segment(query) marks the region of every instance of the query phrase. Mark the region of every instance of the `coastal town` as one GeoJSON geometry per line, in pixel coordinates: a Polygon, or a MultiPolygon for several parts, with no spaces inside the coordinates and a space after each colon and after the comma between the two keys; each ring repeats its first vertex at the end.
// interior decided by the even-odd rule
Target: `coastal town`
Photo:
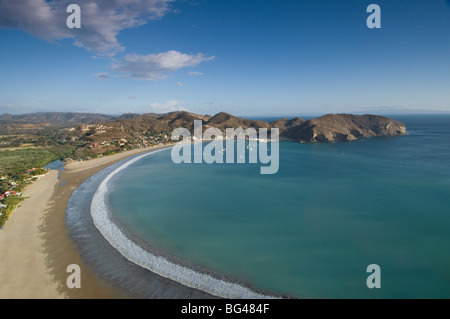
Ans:
{"type": "Polygon", "coordinates": [[[4,226],[7,220],[10,216],[14,210],[24,198],[22,195],[22,191],[25,186],[33,183],[42,177],[47,173],[47,170],[40,168],[31,168],[25,172],[24,177],[20,179],[7,175],[0,177],[0,230],[4,226]]]}

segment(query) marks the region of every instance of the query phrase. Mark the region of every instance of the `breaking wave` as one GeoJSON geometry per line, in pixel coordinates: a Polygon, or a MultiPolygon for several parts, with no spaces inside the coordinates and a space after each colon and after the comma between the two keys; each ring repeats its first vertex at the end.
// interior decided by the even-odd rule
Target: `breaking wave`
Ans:
{"type": "Polygon", "coordinates": [[[136,264],[164,277],[178,282],[189,287],[198,289],[219,297],[230,298],[259,299],[272,297],[256,292],[245,286],[220,279],[208,275],[172,262],[161,256],[157,256],[146,250],[130,239],[111,219],[108,204],[108,185],[112,177],[129,166],[145,157],[152,155],[163,150],[156,150],[131,159],[113,171],[102,181],[93,197],[91,204],[91,213],[95,226],[109,243],[127,259],[136,264]]]}

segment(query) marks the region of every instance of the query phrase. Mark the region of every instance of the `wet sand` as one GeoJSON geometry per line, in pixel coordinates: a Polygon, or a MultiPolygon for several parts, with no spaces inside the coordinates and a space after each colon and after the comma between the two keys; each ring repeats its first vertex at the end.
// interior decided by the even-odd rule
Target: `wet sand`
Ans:
{"type": "Polygon", "coordinates": [[[24,190],[24,196],[28,197],[12,215],[0,234],[0,298],[81,298],[85,299],[96,298],[133,298],[137,296],[106,281],[99,278],[88,265],[84,263],[77,248],[71,239],[65,221],[66,208],[72,192],[89,177],[105,168],[126,158],[137,154],[164,147],[160,146],[151,148],[127,151],[122,153],[82,162],[74,162],[66,165],[65,171],[61,173],[61,179],[66,182],[62,184],[58,180],[56,171],[51,171],[44,177],[24,190]],[[66,271],[69,264],[78,264],[81,269],[81,289],[67,289],[66,280],[70,274],[66,271]]]}

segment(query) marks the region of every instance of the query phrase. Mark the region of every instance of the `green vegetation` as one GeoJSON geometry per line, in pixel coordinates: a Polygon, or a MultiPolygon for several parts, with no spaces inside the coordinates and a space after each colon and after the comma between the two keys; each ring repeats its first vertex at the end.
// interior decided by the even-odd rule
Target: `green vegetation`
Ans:
{"type": "Polygon", "coordinates": [[[70,157],[76,147],[68,145],[66,146],[58,146],[29,149],[19,149],[11,151],[0,151],[0,176],[8,175],[10,177],[17,179],[22,179],[26,176],[26,171],[32,168],[40,168],[60,158],[70,157]]]}
{"type": "Polygon", "coordinates": [[[23,199],[20,193],[27,184],[30,183],[33,176],[44,175],[47,171],[42,167],[60,158],[63,159],[72,154],[76,147],[72,145],[60,145],[56,144],[51,146],[43,146],[35,148],[21,148],[19,144],[19,149],[11,150],[6,150],[0,151],[0,228],[2,228],[14,210],[23,199]]]}
{"type": "Polygon", "coordinates": [[[0,208],[0,229],[2,228],[14,210],[19,204],[23,199],[23,197],[21,196],[15,195],[11,195],[4,200],[3,203],[6,207],[4,207],[0,208]]]}

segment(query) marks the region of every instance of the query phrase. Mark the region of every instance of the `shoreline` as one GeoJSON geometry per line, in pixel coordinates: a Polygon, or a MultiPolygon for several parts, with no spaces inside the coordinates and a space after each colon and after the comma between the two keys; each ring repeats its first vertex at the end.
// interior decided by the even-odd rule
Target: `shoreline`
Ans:
{"type": "Polygon", "coordinates": [[[112,155],[81,162],[75,162],[65,165],[65,169],[61,174],[61,181],[58,179],[58,170],[50,170],[48,174],[33,184],[26,187],[23,192],[26,198],[14,212],[0,234],[0,299],[57,299],[65,298],[96,299],[135,298],[136,295],[99,278],[97,274],[83,261],[77,248],[70,235],[65,220],[68,202],[74,190],[87,179],[103,169],[131,156],[158,149],[170,147],[170,144],[142,149],[131,150],[112,155]],[[81,275],[82,288],[78,289],[69,289],[66,285],[67,278],[70,274],[66,272],[69,264],[78,264],[82,270],[81,275]]]}
{"type": "Polygon", "coordinates": [[[72,162],[64,166],[64,170],[61,174],[61,180],[64,181],[63,185],[55,190],[53,206],[49,210],[44,224],[43,231],[47,236],[46,251],[49,261],[47,265],[52,271],[59,285],[59,291],[68,298],[97,299],[122,299],[135,298],[139,297],[137,294],[122,288],[101,277],[101,275],[93,269],[88,260],[84,259],[77,244],[73,238],[66,222],[69,201],[75,190],[88,179],[97,173],[123,160],[139,154],[146,153],[151,151],[170,147],[172,145],[162,145],[143,149],[130,150],[120,153],[112,155],[81,162],[72,162]],[[66,281],[68,274],[65,267],[70,264],[76,264],[80,266],[82,287],[79,289],[68,289],[66,285],[66,281]],[[65,229],[62,233],[58,229],[65,229]],[[54,241],[57,236],[58,240],[54,241]]]}
{"type": "Polygon", "coordinates": [[[41,236],[40,227],[45,216],[45,212],[58,181],[56,171],[51,171],[33,184],[25,186],[23,193],[24,199],[14,211],[3,228],[0,232],[0,299],[37,298],[65,298],[64,294],[60,294],[45,264],[45,255],[42,249],[43,240],[41,236]]]}
{"type": "Polygon", "coordinates": [[[107,176],[99,176],[100,182],[92,199],[90,213],[94,221],[94,225],[107,241],[128,260],[141,267],[170,280],[172,280],[184,286],[199,290],[220,298],[234,298],[255,299],[276,298],[274,294],[255,290],[248,284],[228,278],[206,269],[194,265],[189,262],[155,249],[147,244],[145,244],[126,229],[123,229],[121,224],[116,222],[110,211],[107,199],[108,187],[109,180],[116,174],[144,157],[151,156],[159,151],[155,150],[135,157],[129,158],[125,161],[119,162],[120,166],[114,165],[112,172],[108,171],[107,176]]]}
{"type": "Polygon", "coordinates": [[[76,245],[81,257],[86,263],[83,267],[89,266],[99,278],[113,287],[125,291],[126,296],[132,298],[195,299],[207,299],[216,297],[201,290],[189,287],[169,278],[162,276],[129,260],[108,241],[95,225],[91,213],[91,202],[100,185],[111,171],[135,158],[148,155],[163,149],[169,149],[172,145],[145,150],[144,154],[135,153],[97,172],[85,180],[72,194],[67,204],[66,215],[66,223],[72,240],[76,245]]]}
{"type": "MultiPolygon", "coordinates": [[[[126,151],[112,155],[81,162],[72,162],[65,165],[63,170],[50,170],[48,174],[33,184],[25,188],[24,193],[27,197],[12,215],[3,232],[12,234],[22,239],[9,246],[10,239],[3,240],[2,232],[0,232],[0,268],[5,275],[0,274],[0,299],[18,298],[35,299],[98,299],[159,298],[217,298],[204,291],[157,274],[145,267],[135,265],[134,271],[141,274],[141,278],[146,278],[147,285],[154,286],[147,292],[144,288],[134,289],[133,285],[124,285],[108,278],[108,274],[113,273],[112,269],[100,269],[94,264],[98,256],[87,255],[74,237],[67,220],[71,197],[85,182],[104,170],[132,160],[132,157],[175,146],[170,144],[146,148],[126,151]],[[81,289],[67,289],[66,280],[71,273],[67,273],[67,265],[78,264],[81,270],[81,289]],[[2,279],[7,275],[4,269],[15,268],[15,275],[10,277],[10,281],[2,279]],[[23,217],[19,219],[21,215],[29,215],[38,211],[32,222],[23,217]],[[16,251],[24,251],[20,258],[9,257],[16,251]],[[31,275],[27,269],[40,269],[40,276],[36,276],[34,271],[31,275]],[[34,255],[39,256],[29,263],[22,262],[34,255]],[[41,192],[35,195],[37,188],[41,192]],[[15,266],[23,263],[23,267],[15,266]]],[[[88,202],[89,206],[97,188],[80,199],[84,202],[88,202]]],[[[95,231],[112,250],[116,250],[100,232],[96,227],[95,231]]],[[[85,231],[80,233],[81,237],[89,237],[85,231]]],[[[116,251],[121,259],[128,258],[116,251]]],[[[90,208],[87,214],[92,219],[90,208]]]]}

